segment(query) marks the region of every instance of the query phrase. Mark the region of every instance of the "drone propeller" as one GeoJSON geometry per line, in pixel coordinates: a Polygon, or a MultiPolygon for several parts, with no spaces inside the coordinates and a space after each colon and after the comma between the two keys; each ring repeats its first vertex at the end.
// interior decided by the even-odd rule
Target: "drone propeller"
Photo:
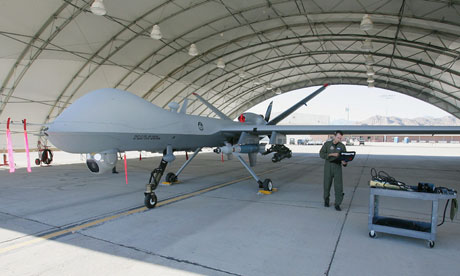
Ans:
{"type": "Polygon", "coordinates": [[[270,117],[272,109],[273,103],[273,101],[272,101],[267,108],[265,115],[265,117],[264,117],[266,122],[269,122],[270,117]]]}

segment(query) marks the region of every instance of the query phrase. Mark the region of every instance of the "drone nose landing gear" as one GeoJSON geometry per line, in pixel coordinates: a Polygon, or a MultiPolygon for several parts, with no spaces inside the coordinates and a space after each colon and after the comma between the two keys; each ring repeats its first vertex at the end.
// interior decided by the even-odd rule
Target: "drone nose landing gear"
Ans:
{"type": "MultiPolygon", "coordinates": [[[[168,164],[168,161],[176,159],[171,158],[172,153],[172,149],[168,149],[162,159],[159,166],[152,171],[149,180],[148,184],[146,184],[146,189],[144,193],[145,196],[144,201],[145,206],[150,209],[155,207],[157,203],[157,199],[156,195],[154,191],[158,186],[168,164]]],[[[166,175],[166,181],[170,183],[178,182],[178,177],[184,169],[198,154],[201,150],[201,148],[197,148],[191,158],[188,159],[175,174],[171,172],[166,175]]]]}
{"type": "Polygon", "coordinates": [[[146,189],[144,193],[145,196],[144,201],[145,206],[150,209],[155,207],[157,203],[157,199],[156,195],[154,191],[157,187],[166,168],[168,163],[163,157],[158,168],[154,169],[151,173],[148,184],[146,185],[146,189]]]}

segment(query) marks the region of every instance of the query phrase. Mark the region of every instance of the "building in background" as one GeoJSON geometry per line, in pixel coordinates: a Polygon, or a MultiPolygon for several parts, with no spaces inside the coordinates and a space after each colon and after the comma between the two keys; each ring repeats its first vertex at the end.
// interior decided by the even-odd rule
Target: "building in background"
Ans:
{"type": "MultiPolygon", "coordinates": [[[[294,113],[279,123],[279,125],[330,125],[330,116],[326,115],[322,115],[303,113],[294,113]]],[[[287,140],[289,144],[294,138],[295,144],[301,143],[305,143],[308,141],[313,141],[317,144],[321,144],[328,139],[328,135],[287,135],[287,140]]],[[[271,116],[274,118],[281,113],[275,113],[271,116]]]]}

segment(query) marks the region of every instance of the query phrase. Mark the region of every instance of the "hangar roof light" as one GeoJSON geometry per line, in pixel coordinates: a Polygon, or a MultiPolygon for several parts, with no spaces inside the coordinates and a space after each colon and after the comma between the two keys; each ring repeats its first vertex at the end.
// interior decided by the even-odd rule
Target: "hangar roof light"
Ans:
{"type": "Polygon", "coordinates": [[[105,7],[103,3],[103,0],[94,0],[94,1],[91,5],[90,9],[93,14],[100,16],[106,15],[107,12],[106,11],[105,7]]]}

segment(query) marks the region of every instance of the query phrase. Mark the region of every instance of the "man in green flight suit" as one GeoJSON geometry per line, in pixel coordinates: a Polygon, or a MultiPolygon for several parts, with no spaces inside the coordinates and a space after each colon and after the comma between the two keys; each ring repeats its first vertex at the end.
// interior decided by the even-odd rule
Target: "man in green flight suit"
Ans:
{"type": "Polygon", "coordinates": [[[347,162],[340,160],[340,153],[346,151],[345,145],[341,142],[343,135],[343,131],[336,131],[332,140],[325,142],[320,151],[320,158],[325,159],[324,170],[324,203],[325,207],[329,207],[329,199],[332,182],[334,179],[335,203],[335,208],[337,211],[341,211],[340,205],[343,199],[343,192],[342,169],[342,165],[346,167],[347,162]]]}

